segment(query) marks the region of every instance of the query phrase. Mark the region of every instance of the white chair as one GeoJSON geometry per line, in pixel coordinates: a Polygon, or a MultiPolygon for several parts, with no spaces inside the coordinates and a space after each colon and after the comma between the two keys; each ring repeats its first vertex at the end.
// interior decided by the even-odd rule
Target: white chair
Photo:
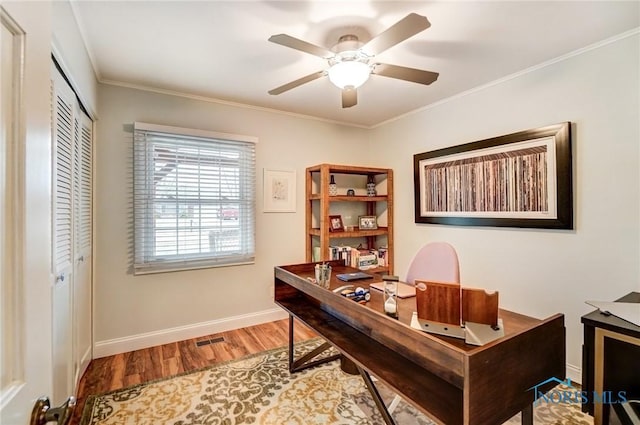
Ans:
{"type": "Polygon", "coordinates": [[[420,249],[414,257],[410,266],[405,280],[407,283],[414,284],[416,279],[439,282],[460,283],[459,265],[457,253],[453,246],[445,242],[433,242],[427,244],[420,249]]]}

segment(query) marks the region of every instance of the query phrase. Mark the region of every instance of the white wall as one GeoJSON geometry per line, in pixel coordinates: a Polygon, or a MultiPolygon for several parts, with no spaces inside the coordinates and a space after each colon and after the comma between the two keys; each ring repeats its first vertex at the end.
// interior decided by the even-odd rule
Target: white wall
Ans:
{"type": "Polygon", "coordinates": [[[95,326],[96,356],[186,337],[203,335],[223,329],[283,316],[282,311],[273,304],[273,266],[304,262],[304,170],[308,166],[326,162],[350,163],[360,157],[360,149],[366,142],[366,130],[253,109],[232,106],[102,84],[99,89],[99,109],[101,113],[96,148],[95,237],[95,326]],[[132,147],[131,124],[136,121],[254,136],[259,138],[256,151],[257,173],[256,264],[140,276],[133,276],[130,269],[132,246],[131,174],[130,170],[132,147]],[[289,169],[297,171],[297,213],[262,213],[262,169],[266,168],[289,169]]]}
{"type": "Polygon", "coordinates": [[[448,241],[456,247],[460,258],[462,284],[499,290],[501,307],[541,318],[557,312],[564,313],[567,332],[567,360],[575,372],[581,365],[582,328],[579,317],[594,309],[584,304],[584,300],[613,300],[633,290],[640,291],[639,261],[640,257],[640,182],[639,165],[640,127],[639,94],[640,35],[636,34],[454,99],[379,127],[373,131],[371,152],[375,152],[381,164],[394,169],[396,271],[403,277],[414,253],[428,241],[448,241]],[[575,227],[572,231],[414,224],[413,159],[414,154],[557,123],[570,120],[573,124],[574,209],[575,227]]]}
{"type": "Polygon", "coordinates": [[[52,13],[52,50],[63,71],[76,91],[80,99],[92,118],[96,118],[97,110],[97,83],[92,64],[79,30],[70,2],[58,0],[53,2],[51,7],[52,13]]]}

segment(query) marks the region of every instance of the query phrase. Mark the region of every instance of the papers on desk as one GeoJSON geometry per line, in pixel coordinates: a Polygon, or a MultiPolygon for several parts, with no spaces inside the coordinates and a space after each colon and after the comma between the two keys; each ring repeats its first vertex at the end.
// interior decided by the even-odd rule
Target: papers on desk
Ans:
{"type": "MultiPolygon", "coordinates": [[[[398,282],[397,289],[397,294],[398,298],[408,298],[416,296],[416,291],[414,286],[403,282],[398,282]]],[[[385,292],[384,291],[384,282],[371,283],[370,288],[385,292]]]]}
{"type": "Polygon", "coordinates": [[[640,327],[640,303],[610,302],[590,301],[586,301],[587,304],[597,308],[604,314],[610,314],[640,327]]]}

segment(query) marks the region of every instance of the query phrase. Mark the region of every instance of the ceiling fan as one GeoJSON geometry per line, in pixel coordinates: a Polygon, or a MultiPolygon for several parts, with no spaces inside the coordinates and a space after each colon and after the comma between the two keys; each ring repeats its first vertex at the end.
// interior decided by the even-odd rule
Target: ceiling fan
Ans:
{"type": "Polygon", "coordinates": [[[267,93],[277,95],[294,88],[322,77],[328,76],[331,82],[342,90],[342,108],[348,108],[357,105],[357,88],[366,82],[371,74],[378,75],[428,85],[437,80],[439,74],[435,72],[381,63],[374,61],[375,56],[431,26],[426,17],[417,14],[411,13],[366,43],[362,43],[354,34],[348,34],[340,37],[337,44],[330,50],[285,34],[278,34],[270,37],[269,41],[323,58],[328,61],[329,68],[308,75],[271,90],[267,93]]]}

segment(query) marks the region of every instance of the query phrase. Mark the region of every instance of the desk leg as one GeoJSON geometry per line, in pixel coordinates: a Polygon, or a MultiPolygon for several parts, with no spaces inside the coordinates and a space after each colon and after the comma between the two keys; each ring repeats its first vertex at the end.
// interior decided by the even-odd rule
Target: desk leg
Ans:
{"type": "Polygon", "coordinates": [[[288,350],[288,355],[289,371],[293,374],[294,352],[294,318],[290,313],[289,318],[289,327],[288,350]]]}
{"type": "Polygon", "coordinates": [[[377,389],[372,381],[370,376],[367,371],[358,366],[357,367],[359,372],[363,379],[365,384],[369,390],[376,405],[378,409],[384,420],[385,424],[390,425],[396,425],[396,423],[389,412],[377,389]]]}
{"type": "Polygon", "coordinates": [[[293,316],[289,314],[289,371],[290,373],[293,369],[293,316]]]}
{"type": "Polygon", "coordinates": [[[521,415],[521,424],[524,425],[533,425],[533,405],[529,404],[526,408],[522,410],[521,415]]]}
{"type": "Polygon", "coordinates": [[[298,359],[294,359],[294,318],[291,314],[289,317],[289,338],[288,349],[289,355],[288,360],[290,373],[294,373],[321,364],[336,360],[340,358],[339,354],[334,355],[312,361],[309,361],[331,348],[331,346],[327,341],[298,359]]]}

